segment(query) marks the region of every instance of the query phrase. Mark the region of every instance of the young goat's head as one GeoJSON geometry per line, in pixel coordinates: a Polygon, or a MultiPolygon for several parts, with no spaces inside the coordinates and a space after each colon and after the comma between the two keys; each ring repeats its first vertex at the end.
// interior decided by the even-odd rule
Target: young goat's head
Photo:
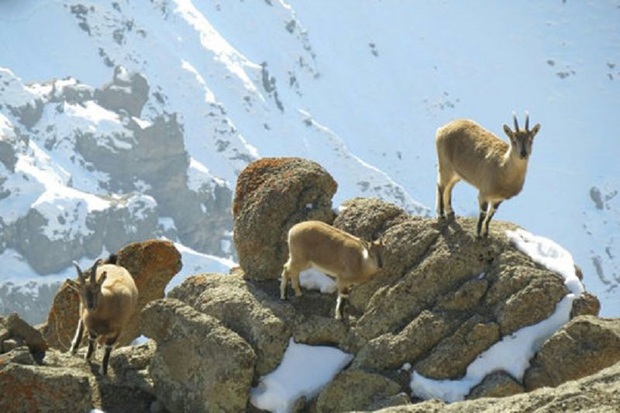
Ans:
{"type": "Polygon", "coordinates": [[[519,129],[518,121],[515,113],[513,116],[515,130],[513,132],[508,125],[504,125],[503,128],[505,133],[510,139],[511,145],[516,154],[522,159],[527,160],[532,151],[533,139],[540,129],[540,124],[535,125],[531,131],[529,128],[529,115],[526,111],[525,124],[525,129],[519,129]]]}
{"type": "Polygon", "coordinates": [[[364,241],[364,245],[368,252],[370,256],[376,264],[380,271],[383,267],[383,256],[385,248],[384,244],[382,240],[377,240],[370,242],[364,241]]]}
{"type": "Polygon", "coordinates": [[[104,261],[100,259],[95,262],[95,264],[88,270],[86,276],[82,271],[77,262],[73,262],[78,274],[78,278],[77,289],[81,300],[86,309],[92,310],[97,308],[101,294],[101,287],[107,277],[106,272],[103,272],[97,280],[97,267],[104,261]]]}

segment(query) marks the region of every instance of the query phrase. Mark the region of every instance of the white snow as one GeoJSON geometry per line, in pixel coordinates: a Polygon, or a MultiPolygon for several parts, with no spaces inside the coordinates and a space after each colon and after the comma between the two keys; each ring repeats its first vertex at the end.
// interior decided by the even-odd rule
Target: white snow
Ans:
{"type": "Polygon", "coordinates": [[[229,273],[230,269],[239,264],[228,258],[224,258],[202,253],[196,251],[179,243],[175,243],[175,246],[181,254],[181,260],[183,264],[181,271],[173,277],[166,287],[166,293],[182,283],[184,279],[192,275],[207,273],[221,273],[225,274],[229,273]]]}
{"type": "Polygon", "coordinates": [[[485,376],[495,371],[505,371],[518,380],[522,380],[524,373],[529,366],[529,361],[539,349],[543,342],[562,326],[568,322],[574,299],[578,298],[584,290],[575,273],[575,269],[572,257],[566,250],[553,241],[543,237],[534,235],[526,231],[520,229],[515,231],[507,231],[507,236],[515,245],[519,249],[530,256],[534,261],[557,273],[564,278],[565,284],[569,292],[556,306],[554,313],[548,318],[535,325],[525,327],[507,336],[484,352],[468,366],[465,376],[459,380],[435,380],[427,378],[414,371],[411,377],[411,387],[413,394],[421,398],[428,399],[435,398],[450,402],[463,400],[473,387],[480,383],[485,376]]]}
{"type": "Polygon", "coordinates": [[[251,390],[251,403],[258,408],[278,413],[289,413],[296,400],[302,397],[310,399],[341,370],[352,360],[352,356],[336,348],[324,346],[313,346],[295,343],[291,338],[280,365],[272,372],[260,378],[259,385],[251,390]]]}
{"type": "Polygon", "coordinates": [[[552,240],[541,236],[537,236],[529,232],[522,229],[518,229],[514,231],[507,231],[506,234],[509,240],[520,250],[532,258],[532,260],[563,277],[565,284],[571,293],[577,298],[584,292],[584,287],[576,275],[575,266],[572,256],[568,251],[552,240]]]}
{"type": "Polygon", "coordinates": [[[330,294],[336,292],[337,288],[335,280],[317,269],[311,268],[300,272],[300,286],[306,289],[320,291],[321,293],[330,294]]]}
{"type": "MultiPolygon", "coordinates": [[[[0,164],[0,194],[11,193],[0,201],[0,219],[10,226],[36,205],[51,222],[66,222],[46,228],[47,235],[78,237],[88,233],[85,216],[110,195],[107,174],[93,169],[75,149],[77,139],[91,139],[111,150],[132,147],[133,139],[125,119],[92,102],[80,105],[55,101],[66,88],[89,93],[109,82],[119,66],[121,80],[138,71],[149,81],[150,95],[141,115],[132,119],[143,129],[161,114],[175,114],[183,127],[186,150],[192,162],[188,175],[191,189],[197,190],[215,182],[234,188],[237,174],[248,162],[261,156],[300,156],[319,162],[339,182],[333,205],[355,196],[375,196],[425,215],[434,203],[436,165],[433,138],[436,128],[454,118],[473,118],[501,137],[501,123],[510,123],[510,113],[529,110],[532,122],[540,122],[543,127],[536,140],[523,193],[503,204],[495,219],[508,220],[562,242],[584,272],[584,285],[602,301],[601,316],[619,316],[620,268],[618,264],[620,223],[620,164],[616,160],[619,136],[614,123],[620,103],[620,10],[614,2],[485,3],[449,0],[442,2],[369,2],[360,8],[355,1],[204,2],[177,0],[148,3],[100,1],[78,17],[71,6],[81,4],[80,0],[42,1],[0,2],[0,39],[12,39],[3,43],[0,73],[0,139],[15,141],[18,162],[14,172],[0,164]],[[44,104],[41,120],[30,128],[23,124],[12,108],[36,107],[38,101],[44,104]],[[603,204],[595,206],[589,193],[593,187],[601,188],[603,204]]],[[[476,215],[476,192],[464,183],[455,187],[454,204],[457,215],[476,215]]]]}

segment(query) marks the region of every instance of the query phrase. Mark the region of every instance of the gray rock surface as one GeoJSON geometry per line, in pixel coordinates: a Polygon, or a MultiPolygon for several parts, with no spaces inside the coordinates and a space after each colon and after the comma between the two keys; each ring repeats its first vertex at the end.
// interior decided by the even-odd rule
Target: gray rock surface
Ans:
{"type": "Polygon", "coordinates": [[[256,356],[250,345],[237,334],[223,326],[217,319],[199,312],[177,300],[163,299],[152,303],[144,310],[143,321],[144,333],[157,341],[157,348],[150,364],[149,371],[154,383],[155,393],[168,410],[175,412],[213,412],[220,411],[241,412],[245,411],[253,378],[256,356]]]}

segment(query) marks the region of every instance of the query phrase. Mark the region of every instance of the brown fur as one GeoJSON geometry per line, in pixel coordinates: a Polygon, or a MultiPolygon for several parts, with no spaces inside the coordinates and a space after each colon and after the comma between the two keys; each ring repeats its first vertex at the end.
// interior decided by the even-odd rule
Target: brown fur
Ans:
{"type": "Polygon", "coordinates": [[[504,124],[504,131],[510,139],[510,145],[471,120],[455,120],[437,130],[436,141],[438,160],[437,211],[439,216],[452,215],[451,195],[454,185],[462,179],[479,189],[480,216],[478,223],[477,236],[481,236],[481,230],[484,225],[484,236],[488,235],[488,227],[490,220],[502,201],[518,194],[523,189],[533,139],[540,128],[538,124],[530,131],[526,117],[526,130],[519,129],[515,117],[515,132],[504,124]]]}
{"type": "Polygon", "coordinates": [[[351,286],[366,282],[376,275],[381,269],[381,256],[382,244],[377,241],[371,243],[360,239],[346,232],[319,221],[307,221],[294,225],[288,233],[289,258],[283,269],[281,285],[281,298],[286,300],[288,279],[291,279],[296,296],[301,296],[302,294],[299,284],[299,272],[313,267],[336,279],[339,297],[336,309],[336,318],[342,318],[342,298],[346,297],[351,286]]]}
{"type": "Polygon", "coordinates": [[[84,279],[80,276],[78,287],[80,302],[80,318],[77,330],[71,348],[71,352],[75,353],[81,341],[85,327],[89,337],[89,345],[86,357],[88,360],[93,353],[95,340],[106,345],[106,350],[101,368],[102,374],[106,374],[109,355],[111,350],[122,330],[136,309],[138,298],[138,293],[133,278],[125,268],[112,264],[95,265],[95,284],[89,271],[84,279]],[[88,308],[87,295],[93,296],[92,308],[88,308]]]}

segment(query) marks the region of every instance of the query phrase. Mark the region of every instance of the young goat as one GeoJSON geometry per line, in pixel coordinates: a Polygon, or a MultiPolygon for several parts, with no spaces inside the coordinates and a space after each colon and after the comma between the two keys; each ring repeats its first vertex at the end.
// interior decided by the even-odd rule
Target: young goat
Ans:
{"type": "Polygon", "coordinates": [[[89,360],[95,348],[95,341],[105,344],[105,351],[100,370],[101,375],[106,375],[111,351],[122,330],[136,309],[138,297],[138,292],[132,276],[125,268],[112,264],[102,264],[103,260],[99,259],[89,271],[89,275],[85,276],[78,264],[74,262],[78,275],[78,282],[76,288],[79,294],[80,304],[80,316],[75,336],[72,342],[70,352],[75,354],[82,340],[85,327],[89,336],[88,347],[85,359],[89,360]]]}
{"type": "Polygon", "coordinates": [[[530,131],[529,126],[529,117],[526,112],[525,129],[520,129],[515,115],[513,115],[515,131],[511,130],[507,125],[503,126],[504,131],[510,139],[510,145],[500,139],[471,120],[455,120],[438,129],[436,135],[436,143],[438,159],[437,212],[440,218],[454,215],[451,203],[452,190],[457,181],[464,180],[479,190],[478,198],[480,210],[476,234],[480,238],[484,225],[484,237],[488,236],[489,224],[494,214],[503,200],[508,199],[520,193],[524,183],[529,159],[532,149],[533,139],[540,129],[540,124],[536,124],[530,131]]]}
{"type": "Polygon", "coordinates": [[[343,300],[348,297],[348,293],[351,286],[367,282],[381,270],[382,266],[381,254],[384,246],[380,241],[368,242],[320,221],[307,221],[296,224],[289,230],[288,237],[289,259],[284,265],[280,287],[281,299],[286,300],[288,279],[291,279],[293,288],[297,297],[302,295],[299,283],[299,272],[313,267],[336,279],[338,295],[335,313],[335,319],[343,319],[343,300]]]}

